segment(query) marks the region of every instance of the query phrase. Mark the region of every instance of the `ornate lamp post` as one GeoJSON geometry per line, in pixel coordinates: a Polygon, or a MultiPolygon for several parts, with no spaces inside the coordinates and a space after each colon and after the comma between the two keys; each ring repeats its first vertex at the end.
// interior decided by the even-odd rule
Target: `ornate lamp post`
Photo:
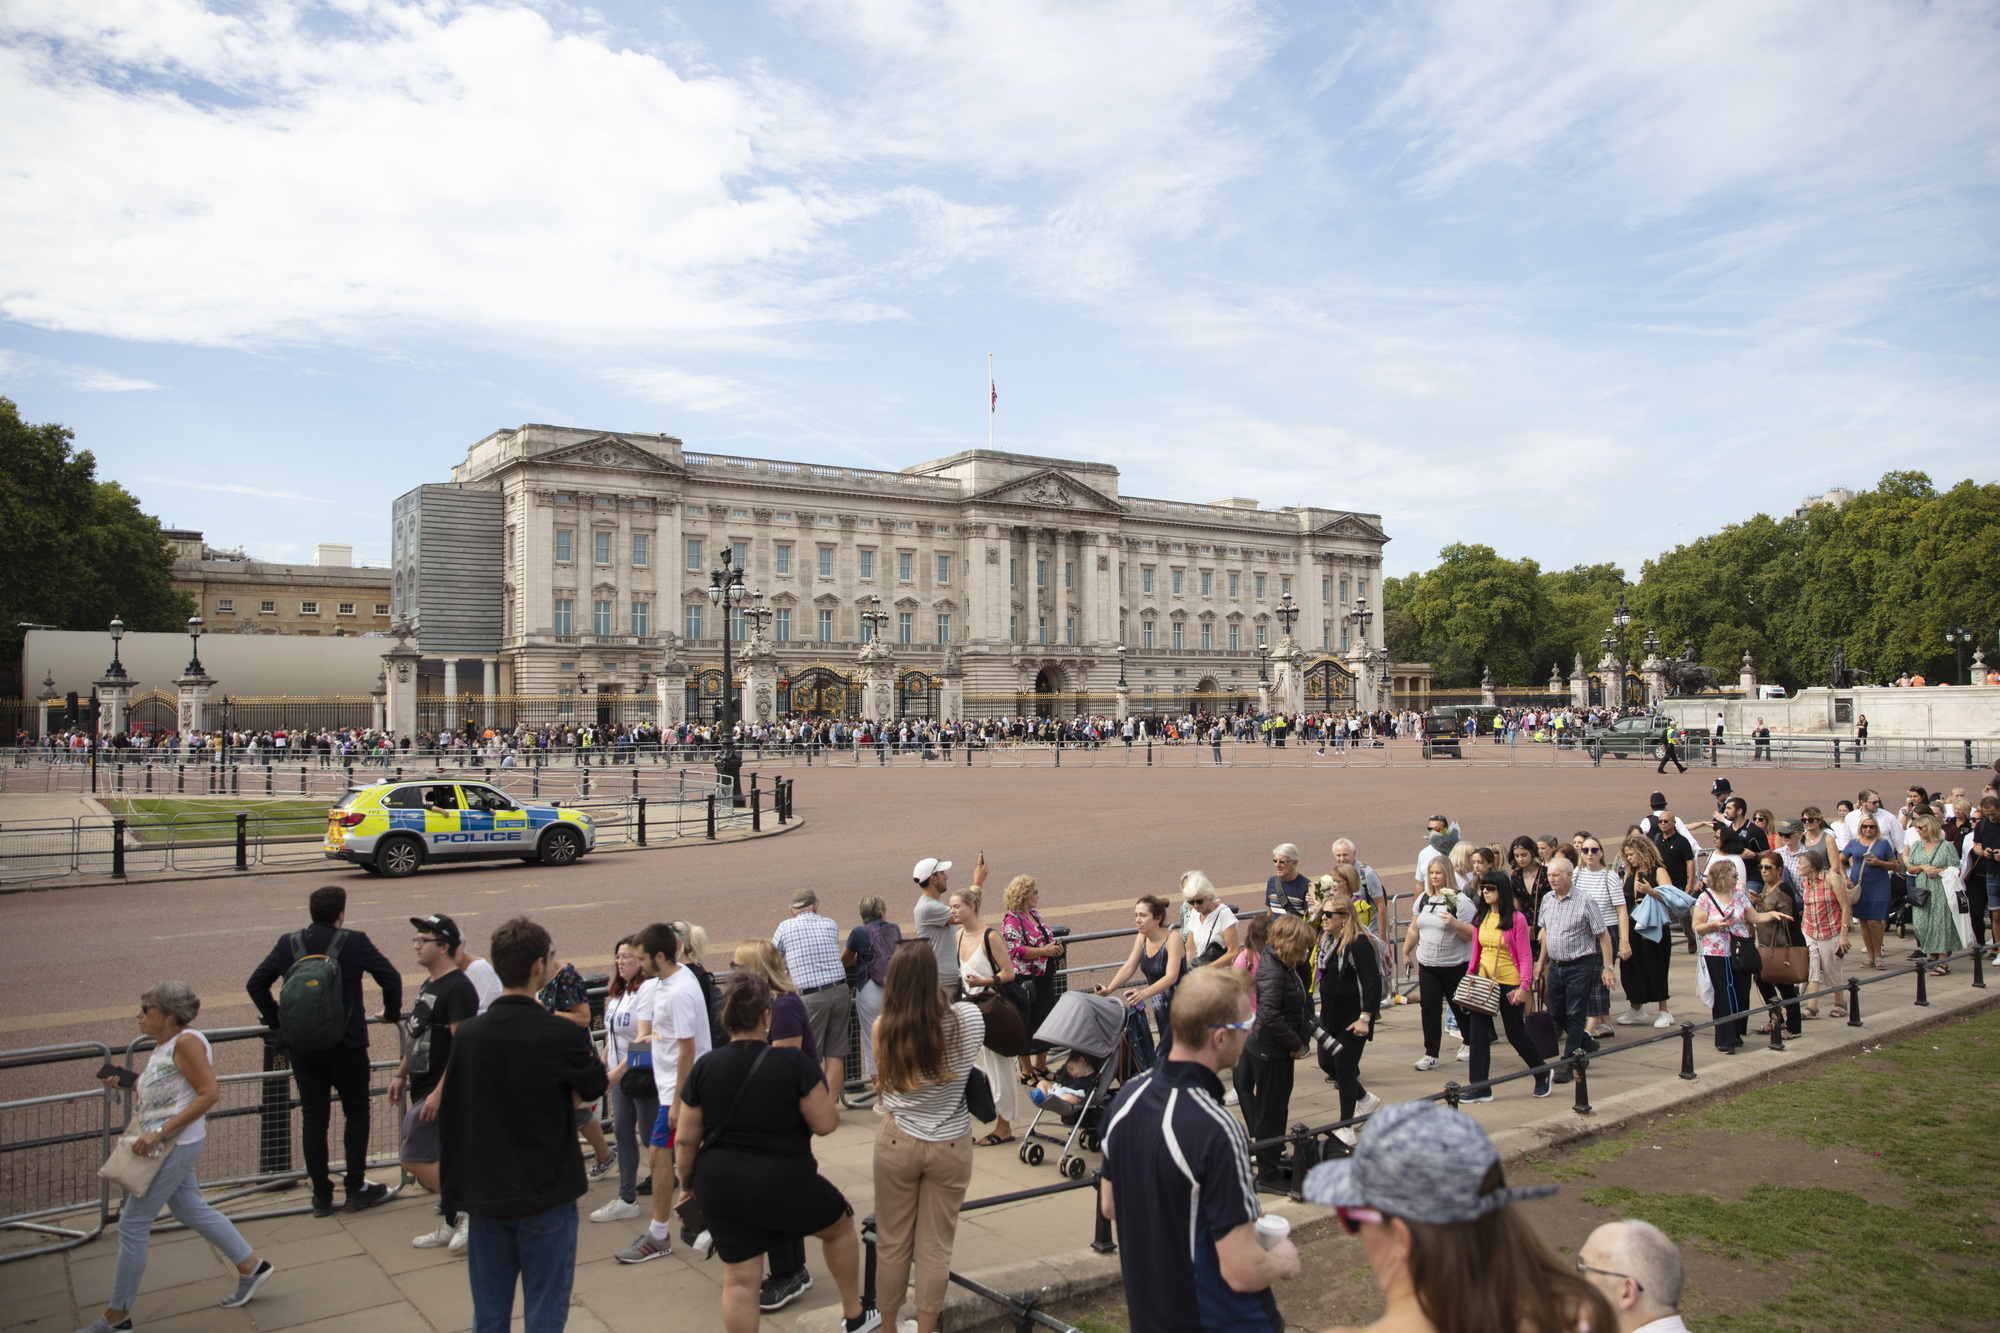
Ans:
{"type": "Polygon", "coordinates": [[[1280,626],[1281,637],[1288,637],[1295,622],[1302,614],[1302,609],[1295,605],[1293,595],[1289,592],[1285,592],[1280,599],[1280,603],[1274,614],[1280,626]]]}
{"type": "Polygon", "coordinates": [[[1127,646],[1122,642],[1115,646],[1118,658],[1119,670],[1118,686],[1124,689],[1127,685],[1125,666],[1127,646]]]}
{"type": "Polygon", "coordinates": [[[187,622],[187,630],[191,640],[191,659],[185,674],[191,677],[198,677],[204,674],[198,653],[199,639],[204,631],[204,623],[200,615],[190,616],[187,622]]]}
{"type": "Polygon", "coordinates": [[[1947,629],[1945,636],[1947,643],[1955,646],[1960,687],[1966,686],[1968,682],[1965,654],[1974,637],[1973,633],[1961,625],[1947,629]]]}
{"type": "Polygon", "coordinates": [[[1259,656],[1259,684],[1268,683],[1267,666],[1271,650],[1269,646],[1264,644],[1258,644],[1256,650],[1259,656]]]}
{"type": "Polygon", "coordinates": [[[731,645],[733,626],[733,611],[748,599],[749,594],[742,581],[741,572],[734,566],[731,549],[723,547],[718,567],[711,571],[710,601],[722,611],[723,674],[721,708],[721,747],[714,764],[718,775],[730,779],[733,793],[738,792],[741,760],[734,738],[735,714],[733,694],[734,681],[731,645]]]}
{"type": "Polygon", "coordinates": [[[880,610],[881,600],[878,594],[870,597],[870,609],[860,613],[860,619],[867,631],[864,642],[881,641],[886,625],[890,618],[890,613],[880,610]]]}
{"type": "Polygon", "coordinates": [[[741,613],[748,629],[748,637],[752,639],[760,638],[765,628],[775,615],[774,609],[764,604],[765,595],[760,588],[752,594],[752,604],[744,608],[741,613]]]}
{"type": "Polygon", "coordinates": [[[1373,659],[1373,651],[1369,641],[1368,632],[1376,613],[1369,610],[1366,597],[1357,597],[1355,609],[1347,614],[1346,618],[1352,625],[1357,638],[1364,671],[1363,687],[1367,692],[1368,712],[1374,712],[1376,701],[1373,696],[1372,673],[1370,669],[1373,659]]]}

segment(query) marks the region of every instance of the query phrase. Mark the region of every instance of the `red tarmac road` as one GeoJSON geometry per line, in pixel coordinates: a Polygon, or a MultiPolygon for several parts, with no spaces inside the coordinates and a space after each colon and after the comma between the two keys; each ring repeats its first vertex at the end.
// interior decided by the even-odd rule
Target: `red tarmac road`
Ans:
{"type": "MultiPolygon", "coordinates": [[[[434,869],[394,883],[347,868],[174,883],[80,888],[0,897],[6,967],[0,970],[0,1049],[131,1038],[137,993],[157,978],[179,977],[205,998],[204,1028],[254,1023],[242,981],[279,935],[306,923],[305,895],[320,883],[343,883],[351,893],[347,919],[414,975],[408,917],[442,910],[458,919],[476,948],[505,917],[526,912],[551,927],[561,956],[588,971],[606,969],[616,939],[655,919],[684,918],[707,927],[717,957],[745,937],[769,937],[797,886],[812,885],[843,929],[858,922],[857,901],[880,893],[907,927],[915,894],[909,871],[926,854],[953,861],[952,884],[966,884],[982,848],[991,866],[985,914],[997,924],[1005,882],[1019,872],[1038,878],[1044,915],[1079,932],[1128,927],[1131,898],[1146,892],[1172,896],[1181,870],[1199,866],[1240,905],[1258,903],[1275,842],[1300,844],[1307,874],[1325,870],[1334,837],[1349,836],[1394,892],[1406,891],[1428,815],[1446,813],[1475,841],[1502,843],[1519,833],[1615,837],[1646,812],[1648,792],[1659,786],[1689,822],[1710,813],[1711,768],[1657,778],[1649,765],[1608,763],[1602,768],[1541,769],[1442,765],[1394,769],[972,768],[797,769],[796,799],[806,825],[775,839],[593,856],[563,871],[505,862],[434,869]]],[[[1809,802],[1828,808],[1866,783],[1899,797],[1909,780],[1952,785],[1953,773],[1843,772],[1724,768],[1740,794],[1787,817],[1809,802]]],[[[1124,956],[1123,943],[1079,946],[1072,962],[1098,962],[1124,956]]]]}

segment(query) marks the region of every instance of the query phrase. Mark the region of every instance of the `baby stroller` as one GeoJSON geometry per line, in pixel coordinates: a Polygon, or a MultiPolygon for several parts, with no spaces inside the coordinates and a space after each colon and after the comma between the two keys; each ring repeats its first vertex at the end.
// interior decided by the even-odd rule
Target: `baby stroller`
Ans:
{"type": "Polygon", "coordinates": [[[1084,1055],[1100,1062],[1079,1103],[1052,1096],[1038,1106],[1033,1120],[1027,1125],[1019,1155],[1024,1164],[1039,1165],[1046,1156],[1041,1142],[1062,1144],[1057,1173],[1081,1180],[1087,1168],[1078,1148],[1080,1139],[1085,1151],[1098,1151],[1100,1143],[1098,1131],[1102,1106],[1119,1068],[1118,1055],[1124,1023],[1124,1006],[1117,999],[1073,991],[1063,994],[1033,1037],[1050,1048],[1084,1055]],[[1053,1117],[1068,1133],[1053,1133],[1037,1129],[1045,1117],[1053,1117]]]}

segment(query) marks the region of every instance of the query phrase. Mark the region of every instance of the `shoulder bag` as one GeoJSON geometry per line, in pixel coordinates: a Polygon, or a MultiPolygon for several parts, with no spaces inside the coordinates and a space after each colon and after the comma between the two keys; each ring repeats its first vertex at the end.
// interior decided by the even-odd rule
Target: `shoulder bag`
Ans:
{"type": "MultiPolygon", "coordinates": [[[[704,1134],[697,1147],[697,1156],[715,1145],[740,1107],[759,1070],[772,1048],[767,1042],[755,1057],[723,1116],[713,1124],[704,1123],[704,1134]]],[[[699,1234],[709,1229],[704,1212],[692,1189],[690,1171],[689,1197],[678,1205],[675,1211],[682,1224],[684,1241],[692,1245],[699,1234]]]]}
{"type": "Polygon", "coordinates": [[[118,1185],[134,1198],[144,1198],[164,1162],[177,1145],[177,1138],[162,1139],[151,1156],[138,1154],[132,1146],[136,1136],[120,1136],[99,1172],[100,1177],[118,1185]]]}
{"type": "Polygon", "coordinates": [[[1803,985],[1808,981],[1810,973],[1810,957],[1808,949],[1799,942],[1799,935],[1795,923],[1778,922],[1773,932],[1773,944],[1761,950],[1761,967],[1758,973],[1759,980],[1772,985],[1803,985]],[[1781,938],[1788,943],[1777,943],[1781,938]]]}
{"type": "Polygon", "coordinates": [[[1469,973],[1460,979],[1452,1001],[1461,1008],[1478,1012],[1491,1016],[1498,1013],[1501,1000],[1501,987],[1492,979],[1481,975],[1469,973]]]}
{"type": "MultiPolygon", "coordinates": [[[[1751,936],[1740,936],[1730,932],[1729,937],[1729,960],[1732,971],[1761,974],[1763,966],[1762,954],[1751,936]]],[[[1703,896],[1709,899],[1714,914],[1719,917],[1724,915],[1713,895],[1705,892],[1703,896]]]]}

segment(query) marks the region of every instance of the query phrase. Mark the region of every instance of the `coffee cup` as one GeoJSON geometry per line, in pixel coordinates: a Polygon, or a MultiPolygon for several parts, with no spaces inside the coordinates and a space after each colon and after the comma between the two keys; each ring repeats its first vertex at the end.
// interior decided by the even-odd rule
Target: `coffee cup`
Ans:
{"type": "Polygon", "coordinates": [[[1288,1238],[1290,1227],[1289,1219],[1273,1214],[1261,1215],[1256,1224],[1257,1238],[1262,1248],[1268,1251],[1272,1249],[1280,1242],[1288,1238]]]}

